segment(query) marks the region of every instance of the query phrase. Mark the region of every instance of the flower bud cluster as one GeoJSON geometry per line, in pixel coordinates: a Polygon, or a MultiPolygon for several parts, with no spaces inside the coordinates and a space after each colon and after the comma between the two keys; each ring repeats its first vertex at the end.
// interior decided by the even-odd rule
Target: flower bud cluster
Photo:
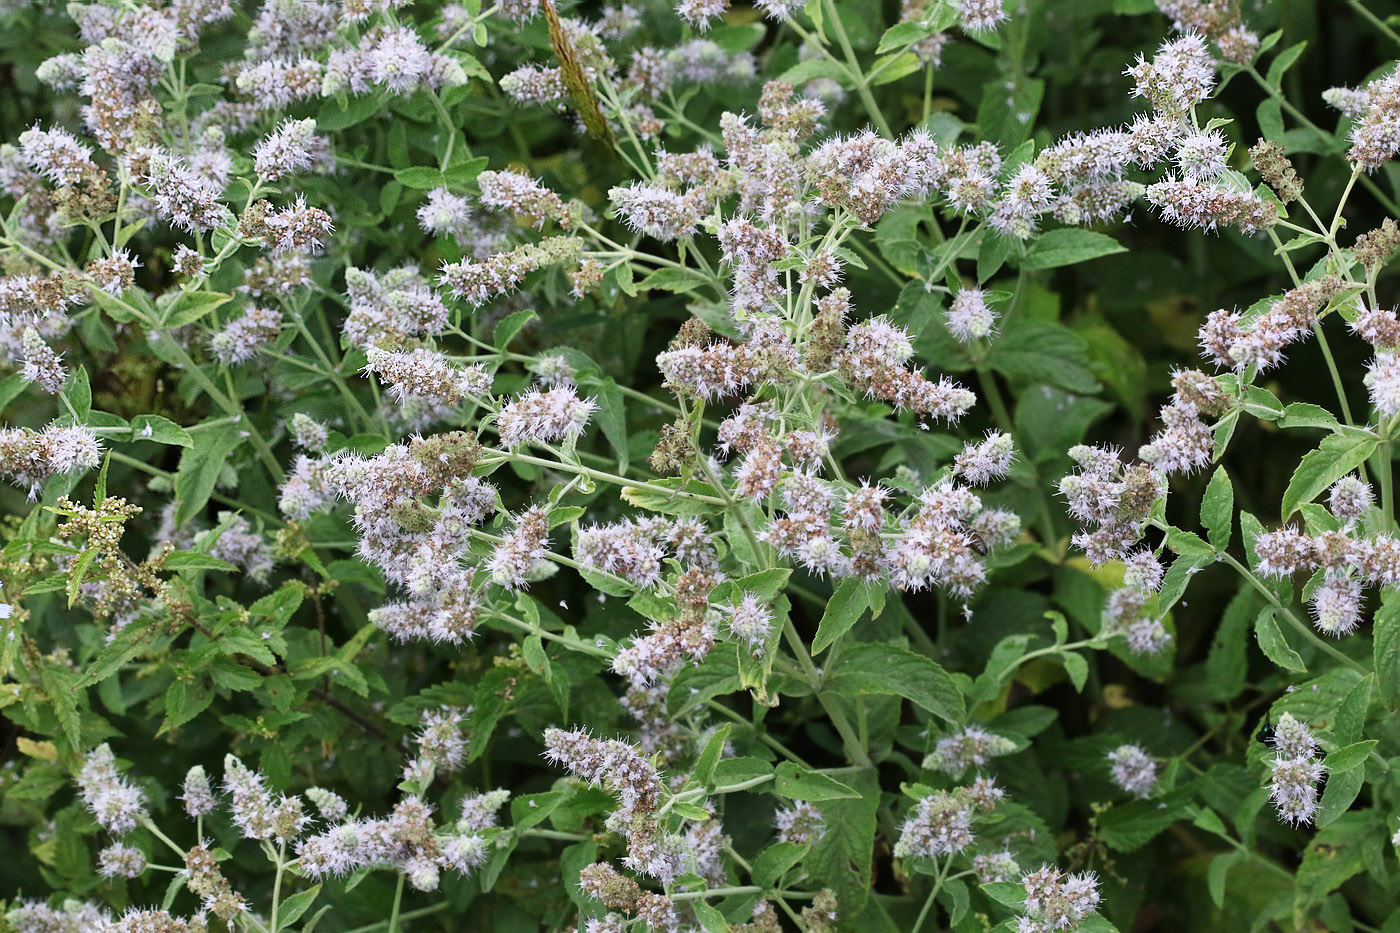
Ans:
{"type": "Polygon", "coordinates": [[[85,426],[63,426],[54,424],[39,432],[20,428],[0,428],[0,473],[29,491],[31,496],[37,496],[44,482],[53,476],[80,473],[96,468],[101,462],[101,445],[93,432],[85,426]]]}
{"type": "Polygon", "coordinates": [[[684,837],[666,833],[655,816],[661,802],[662,786],[659,772],[633,746],[623,741],[597,739],[585,731],[550,728],[544,732],[545,758],[571,771],[589,784],[601,787],[617,799],[617,807],[607,821],[608,828],[625,835],[629,853],[622,862],[631,870],[669,883],[685,869],[690,847],[684,837]]]}
{"type": "Polygon", "coordinates": [[[919,799],[904,820],[892,854],[897,858],[919,857],[933,859],[962,852],[974,843],[973,823],[978,814],[991,812],[1005,793],[988,779],[979,779],[972,785],[950,791],[936,790],[919,799]]]}
{"type": "Polygon", "coordinates": [[[1018,933],[1055,933],[1077,929],[1094,912],[1101,900],[1097,879],[1092,872],[1067,874],[1050,865],[1045,865],[1041,869],[1023,876],[1022,881],[1025,891],[1025,914],[1017,922],[1018,933]]]}
{"type": "Polygon", "coordinates": [[[984,765],[994,757],[1009,754],[1015,751],[1015,742],[974,725],[970,725],[961,730],[938,741],[933,752],[926,757],[923,763],[923,768],[942,771],[954,777],[959,777],[967,771],[984,765]]]}
{"type": "Polygon", "coordinates": [[[1268,763],[1270,774],[1269,791],[1280,820],[1295,826],[1311,824],[1318,810],[1319,784],[1326,775],[1327,768],[1319,759],[1320,748],[1308,725],[1298,720],[1291,713],[1284,713],[1279,719],[1270,742],[1277,755],[1268,763]]]}
{"type": "Polygon", "coordinates": [[[103,828],[114,835],[121,836],[131,832],[147,817],[145,793],[119,771],[115,756],[109,745],[103,743],[86,754],[76,780],[83,805],[103,828]]]}
{"type": "Polygon", "coordinates": [[[1158,780],[1159,766],[1138,744],[1124,744],[1108,753],[1107,758],[1110,765],[1110,773],[1114,784],[1126,792],[1143,799],[1147,799],[1158,780]]]}

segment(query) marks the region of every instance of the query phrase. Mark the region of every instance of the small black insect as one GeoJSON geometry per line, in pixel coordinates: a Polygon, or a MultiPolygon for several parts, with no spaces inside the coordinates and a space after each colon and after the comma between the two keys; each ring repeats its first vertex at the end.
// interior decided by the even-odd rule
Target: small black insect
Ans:
{"type": "Polygon", "coordinates": [[[1265,719],[1255,736],[1257,740],[1265,744],[1271,744],[1277,731],[1271,721],[1270,715],[1266,713],[1265,719]]]}

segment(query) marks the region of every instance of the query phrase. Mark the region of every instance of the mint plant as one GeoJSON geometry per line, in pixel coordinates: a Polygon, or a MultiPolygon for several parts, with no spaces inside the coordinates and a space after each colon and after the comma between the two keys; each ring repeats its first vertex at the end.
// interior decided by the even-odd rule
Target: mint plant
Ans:
{"type": "Polygon", "coordinates": [[[1361,0],[1328,9],[1189,0],[835,0],[594,4],[556,0],[114,0],[54,5],[8,0],[0,155],[0,496],[0,710],[5,726],[0,808],[8,841],[0,924],[16,933],[516,929],[622,931],[1268,929],[1388,930],[1395,926],[1400,609],[1392,443],[1400,418],[1400,320],[1391,302],[1400,106],[1392,15],[1361,0]]]}

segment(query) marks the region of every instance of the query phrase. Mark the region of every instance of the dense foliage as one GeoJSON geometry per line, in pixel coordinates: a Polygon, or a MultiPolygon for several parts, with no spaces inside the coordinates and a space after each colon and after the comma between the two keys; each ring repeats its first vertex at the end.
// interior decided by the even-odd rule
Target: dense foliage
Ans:
{"type": "Polygon", "coordinates": [[[1399,244],[1400,72],[1387,0],[804,0],[610,2],[379,0],[0,1],[0,477],[0,749],[0,927],[17,933],[457,930],[716,931],[1400,929],[1400,553],[1391,465],[1400,407],[1400,327],[1388,265],[1399,244]]]}

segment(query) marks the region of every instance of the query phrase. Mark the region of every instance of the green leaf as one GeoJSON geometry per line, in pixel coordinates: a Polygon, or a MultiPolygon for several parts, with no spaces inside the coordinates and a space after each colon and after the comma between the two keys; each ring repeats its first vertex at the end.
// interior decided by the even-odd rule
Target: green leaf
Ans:
{"type": "Polygon", "coordinates": [[[1274,608],[1266,607],[1255,621],[1255,635],[1260,648],[1267,658],[1276,664],[1288,670],[1303,672],[1307,669],[1301,657],[1288,643],[1274,619],[1274,608]]]}
{"type": "Polygon", "coordinates": [[[684,801],[677,801],[672,804],[672,810],[678,815],[692,821],[705,822],[711,818],[710,812],[703,807],[684,801]]]}
{"type": "Polygon", "coordinates": [[[813,655],[819,654],[848,631],[863,615],[868,605],[865,588],[857,578],[849,577],[841,581],[827,604],[811,649],[813,655]]]}
{"type": "Polygon", "coordinates": [[[238,568],[228,562],[210,555],[186,551],[178,551],[170,554],[164,560],[163,568],[169,570],[215,570],[229,572],[237,572],[238,568]]]}
{"type": "Polygon", "coordinates": [[[94,546],[84,549],[70,567],[67,588],[67,604],[70,609],[75,605],[88,569],[96,557],[99,549],[94,546]]]}
{"type": "Polygon", "coordinates": [[[222,424],[211,426],[197,426],[189,432],[196,442],[182,452],[174,483],[177,503],[176,516],[177,526],[191,521],[203,510],[230,455],[244,441],[236,424],[222,424]]]}
{"type": "Polygon", "coordinates": [[[716,763],[713,773],[713,782],[717,785],[730,785],[744,783],[773,773],[773,768],[769,763],[757,758],[744,756],[729,758],[722,758],[716,763]]]}
{"type": "Polygon", "coordinates": [[[768,846],[753,859],[751,875],[756,884],[767,886],[773,885],[808,853],[810,846],[791,842],[781,842],[768,846]]]}
{"type": "Polygon", "coordinates": [[[779,764],[776,769],[775,793],[791,799],[813,802],[846,798],[858,798],[860,794],[845,784],[819,772],[802,768],[791,762],[786,761],[779,764]]]}
{"type": "Polygon", "coordinates": [[[870,72],[870,86],[878,86],[890,83],[916,72],[922,68],[922,62],[913,52],[905,51],[878,59],[872,66],[870,72]]]}
{"type": "Polygon", "coordinates": [[[1065,670],[1076,690],[1082,692],[1087,681],[1088,673],[1088,667],[1087,660],[1077,652],[1069,651],[1060,655],[1065,670]]]}
{"type": "Polygon", "coordinates": [[[712,786],[714,772],[733,727],[733,723],[723,723],[713,732],[696,760],[692,773],[695,780],[706,786],[712,786]]]}
{"type": "Polygon", "coordinates": [[[1224,467],[1218,467],[1203,494],[1200,514],[1201,522],[1207,531],[1210,544],[1219,551],[1228,547],[1232,532],[1233,524],[1234,494],[1233,487],[1224,467]]]}
{"type": "Polygon", "coordinates": [[[190,291],[180,293],[165,310],[161,323],[161,328],[172,329],[188,325],[198,321],[233,299],[233,295],[206,291],[190,291]]]}
{"type": "Polygon", "coordinates": [[[613,378],[589,373],[580,379],[580,388],[593,394],[597,407],[593,419],[619,458],[619,472],[626,473],[630,462],[626,418],[626,405],[621,391],[613,378]]]}
{"type": "Polygon", "coordinates": [[[351,97],[342,103],[332,98],[325,101],[316,117],[317,129],[326,132],[342,130],[362,122],[380,111],[383,105],[383,99],[379,94],[351,97]]]}
{"type": "Polygon", "coordinates": [[[532,321],[538,319],[538,315],[532,310],[522,310],[508,315],[497,324],[493,333],[493,344],[497,350],[505,351],[511,341],[532,321]]]}
{"type": "Polygon", "coordinates": [[[1379,741],[1375,739],[1356,742],[1330,753],[1326,756],[1325,763],[1329,774],[1334,776],[1360,766],[1364,764],[1379,741]]]}
{"type": "Polygon", "coordinates": [[[193,439],[189,431],[163,416],[150,414],[136,416],[130,420],[132,441],[146,440],[167,445],[186,447],[193,447],[193,439]]]}
{"type": "Polygon", "coordinates": [[[89,378],[85,367],[79,366],[73,368],[62,390],[62,396],[67,402],[67,407],[71,407],[80,421],[88,418],[92,407],[92,395],[89,378]]]}
{"type": "Polygon", "coordinates": [[[700,928],[707,933],[728,933],[732,929],[722,913],[715,907],[701,900],[695,900],[691,908],[700,924],[700,928]]]}
{"type": "Polygon", "coordinates": [[[837,894],[839,909],[849,917],[857,914],[869,898],[880,791],[873,769],[848,769],[842,782],[859,792],[860,796],[829,801],[820,808],[827,828],[804,861],[804,867],[820,886],[831,887],[837,894]]]}
{"type": "Polygon", "coordinates": [[[520,831],[535,826],[547,819],[552,812],[565,801],[570,792],[566,791],[553,791],[544,793],[515,797],[511,802],[512,825],[515,830],[520,831]]]}
{"type": "Polygon", "coordinates": [[[278,929],[288,929],[305,914],[317,897],[322,886],[318,884],[308,889],[283,900],[278,911],[278,929]]]}
{"type": "Polygon", "coordinates": [[[1038,238],[1031,246],[1021,264],[1024,270],[1042,270],[1075,264],[1103,256],[1126,252],[1126,248],[1107,235],[1077,228],[1064,228],[1049,231],[1038,238]]]}
{"type": "Polygon", "coordinates": [[[1327,782],[1315,820],[1317,828],[1329,826],[1345,814],[1358,795],[1364,783],[1365,768],[1352,767],[1339,773],[1330,773],[1331,757],[1329,754],[1326,764],[1330,767],[1327,782]]]}
{"type": "Polygon", "coordinates": [[[1228,873],[1231,868],[1245,857],[1245,853],[1238,850],[1232,850],[1218,855],[1212,860],[1208,869],[1208,886],[1211,898],[1218,909],[1224,906],[1228,873]]]}
{"type": "MultiPolygon", "coordinates": [[[[655,487],[682,488],[681,480],[668,478],[651,482],[647,488],[629,486],[623,489],[620,495],[625,502],[638,508],[661,513],[686,516],[708,515],[719,511],[720,505],[699,501],[691,496],[683,496],[659,492],[655,487]]],[[[718,491],[712,486],[698,480],[689,480],[683,487],[688,493],[715,497],[718,491]]]]}
{"type": "Polygon", "coordinates": [[[1099,391],[1098,383],[1089,368],[1084,340],[1062,325],[1021,322],[1012,325],[994,342],[985,363],[1013,380],[1057,386],[1079,394],[1091,394],[1099,391]]]}
{"type": "Polygon", "coordinates": [[[1101,839],[1111,848],[1121,851],[1133,851],[1140,848],[1173,823],[1186,817],[1192,804],[1192,798],[1198,789],[1201,781],[1197,780],[1181,786],[1160,797],[1115,805],[1099,815],[1098,822],[1101,839]]]}
{"type": "Polygon", "coordinates": [[[932,30],[924,24],[916,22],[902,22],[887,29],[881,38],[876,50],[876,54],[882,55],[887,52],[913,44],[931,35],[932,30]]]}
{"type": "Polygon", "coordinates": [[[1373,651],[1373,666],[1381,699],[1391,710],[1400,706],[1400,590],[1389,586],[1383,588],[1381,594],[1382,602],[1375,614],[1372,631],[1373,651]]]}
{"type": "Polygon", "coordinates": [[[1279,89],[1284,75],[1300,57],[1306,48],[1308,41],[1302,41],[1279,53],[1272,62],[1265,77],[1266,83],[1272,88],[1279,89]]]}
{"type": "Polygon", "coordinates": [[[480,168],[474,173],[461,173],[460,177],[466,182],[453,185],[450,172],[444,172],[436,168],[424,166],[412,166],[396,171],[394,175],[396,181],[408,188],[419,190],[429,190],[437,188],[462,187],[475,180],[475,175],[480,173],[480,168]]]}
{"type": "Polygon", "coordinates": [[[961,723],[966,715],[964,701],[953,678],[937,663],[908,649],[890,644],[862,644],[844,650],[827,675],[826,685],[831,690],[849,696],[871,695],[892,695],[907,698],[922,708],[952,723],[961,723]]]}
{"type": "Polygon", "coordinates": [[[164,707],[166,716],[157,734],[162,734],[179,727],[193,719],[210,706],[214,697],[214,689],[202,678],[195,680],[176,679],[166,691],[164,707]]]}
{"type": "Polygon", "coordinates": [[[695,291],[705,287],[711,281],[703,274],[694,270],[665,267],[655,270],[637,285],[639,290],[660,290],[678,293],[695,291]]]}
{"type": "Polygon", "coordinates": [[[1284,494],[1281,509],[1281,517],[1286,519],[1302,504],[1313,500],[1339,479],[1362,465],[1373,453],[1379,442],[1377,437],[1367,432],[1328,435],[1317,449],[1305,455],[1294,473],[1284,494]]]}
{"type": "Polygon", "coordinates": [[[1307,427],[1318,427],[1330,430],[1340,430],[1341,426],[1333,414],[1321,407],[1310,403],[1296,402],[1288,404],[1285,408],[1283,417],[1277,421],[1279,426],[1284,428],[1307,427]]]}

